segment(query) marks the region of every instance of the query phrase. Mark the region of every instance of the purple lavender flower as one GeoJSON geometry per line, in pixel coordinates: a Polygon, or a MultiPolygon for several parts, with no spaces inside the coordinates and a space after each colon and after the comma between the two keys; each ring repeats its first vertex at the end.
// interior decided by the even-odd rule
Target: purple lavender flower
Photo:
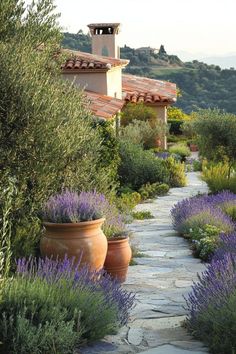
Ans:
{"type": "Polygon", "coordinates": [[[236,254],[231,254],[226,252],[221,259],[213,258],[212,262],[208,266],[206,271],[200,276],[198,276],[199,282],[194,284],[191,292],[186,299],[187,305],[189,312],[187,320],[188,329],[193,330],[198,328],[198,322],[201,317],[208,312],[209,307],[216,309],[220,308],[226,304],[230,295],[235,292],[236,284],[236,254]]]}
{"type": "Polygon", "coordinates": [[[55,223],[76,223],[86,221],[95,220],[105,216],[105,222],[103,226],[103,229],[107,237],[114,236],[126,232],[125,218],[119,211],[115,205],[108,201],[108,199],[102,194],[95,192],[97,191],[87,192],[83,191],[79,194],[67,190],[64,192],[55,196],[51,196],[45,205],[42,214],[42,220],[55,223]]]}
{"type": "Polygon", "coordinates": [[[222,259],[225,255],[226,254],[232,255],[234,257],[236,254],[236,232],[235,232],[231,234],[221,234],[220,237],[219,242],[219,246],[214,255],[213,260],[217,260],[215,261],[222,259]]]}
{"type": "Polygon", "coordinates": [[[80,194],[67,190],[59,194],[50,197],[46,203],[43,210],[42,215],[42,220],[55,223],[77,223],[82,221],[86,221],[95,220],[100,218],[104,215],[101,208],[100,203],[102,203],[105,198],[105,196],[96,192],[97,191],[89,192],[81,192],[80,194]]]}
{"type": "Polygon", "coordinates": [[[166,151],[162,152],[156,152],[155,155],[157,157],[164,160],[168,158],[168,156],[169,158],[171,154],[168,152],[164,152],[166,151]]]}
{"type": "Polygon", "coordinates": [[[118,281],[114,280],[103,270],[91,272],[88,266],[80,267],[80,261],[76,265],[72,259],[65,257],[63,261],[54,260],[46,258],[44,259],[38,259],[32,258],[28,259],[22,258],[17,261],[17,265],[16,276],[25,278],[33,281],[38,278],[44,280],[48,283],[55,286],[60,286],[60,282],[64,282],[75,291],[79,292],[83,289],[87,290],[91,293],[102,292],[104,295],[104,303],[101,303],[101,306],[114,306],[118,309],[117,320],[119,324],[124,325],[128,320],[129,311],[133,307],[135,298],[134,294],[130,293],[121,287],[121,285],[118,281]]]}
{"type": "Polygon", "coordinates": [[[235,196],[231,193],[227,192],[223,192],[216,195],[209,195],[205,194],[200,196],[196,196],[192,198],[185,199],[177,204],[172,208],[171,212],[174,228],[178,231],[183,234],[188,232],[190,227],[202,227],[207,224],[211,224],[217,226],[221,231],[228,232],[232,232],[234,229],[234,224],[231,218],[224,213],[222,205],[229,201],[235,200],[235,196]]]}

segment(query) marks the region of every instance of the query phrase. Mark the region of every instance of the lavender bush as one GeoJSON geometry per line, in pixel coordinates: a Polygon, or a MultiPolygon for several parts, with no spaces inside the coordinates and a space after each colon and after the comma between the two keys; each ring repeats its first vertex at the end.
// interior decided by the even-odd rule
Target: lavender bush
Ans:
{"type": "Polygon", "coordinates": [[[209,347],[212,353],[219,354],[234,354],[236,346],[236,327],[235,323],[236,317],[236,233],[229,235],[220,235],[220,247],[215,254],[211,263],[203,274],[199,277],[199,282],[194,284],[191,291],[186,300],[189,313],[186,323],[188,330],[196,337],[204,341],[209,347]]]}
{"type": "Polygon", "coordinates": [[[174,228],[182,234],[188,234],[190,229],[196,227],[202,227],[208,224],[213,225],[217,227],[222,231],[227,232],[232,232],[234,229],[234,224],[231,218],[225,214],[223,210],[220,207],[220,205],[224,205],[229,197],[230,200],[231,196],[226,192],[224,192],[219,195],[206,195],[196,196],[191,198],[185,199],[177,204],[172,208],[171,213],[174,228]]]}
{"type": "Polygon", "coordinates": [[[181,234],[188,237],[192,240],[192,247],[196,255],[205,260],[209,260],[219,245],[219,237],[220,233],[232,233],[235,229],[235,225],[234,221],[236,216],[236,195],[227,191],[225,191],[215,195],[208,195],[206,194],[186,199],[175,205],[171,212],[174,228],[181,234]]]}
{"type": "Polygon", "coordinates": [[[111,280],[110,276],[102,271],[96,272],[90,272],[87,267],[79,268],[79,264],[75,265],[73,261],[66,258],[61,262],[48,259],[33,259],[20,259],[17,263],[17,269],[15,277],[3,288],[3,300],[0,304],[0,341],[4,343],[5,352],[21,354],[60,353],[72,354],[75,346],[85,341],[90,341],[101,338],[108,333],[112,333],[120,326],[127,322],[129,312],[134,303],[134,295],[123,289],[118,282],[111,280]]]}

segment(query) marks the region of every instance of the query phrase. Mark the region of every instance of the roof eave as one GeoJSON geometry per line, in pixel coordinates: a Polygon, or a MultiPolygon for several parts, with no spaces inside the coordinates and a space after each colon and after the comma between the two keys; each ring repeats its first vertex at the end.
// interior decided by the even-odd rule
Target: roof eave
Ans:
{"type": "Polygon", "coordinates": [[[105,73],[109,71],[111,69],[106,68],[100,69],[63,69],[62,67],[62,74],[71,74],[92,73],[105,73]]]}

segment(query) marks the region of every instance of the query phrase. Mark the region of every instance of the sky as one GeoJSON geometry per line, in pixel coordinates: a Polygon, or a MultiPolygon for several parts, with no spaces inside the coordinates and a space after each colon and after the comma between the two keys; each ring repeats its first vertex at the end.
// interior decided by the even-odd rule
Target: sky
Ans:
{"type": "Polygon", "coordinates": [[[101,22],[120,22],[122,26],[120,36],[120,43],[122,47],[125,44],[135,48],[143,46],[159,47],[162,43],[169,54],[181,54],[182,56],[195,55],[196,59],[207,56],[236,54],[236,22],[235,18],[236,8],[236,0],[134,0],[120,0],[116,1],[106,0],[54,0],[58,10],[61,14],[60,23],[64,30],[76,33],[80,28],[87,32],[87,24],[101,22]]]}

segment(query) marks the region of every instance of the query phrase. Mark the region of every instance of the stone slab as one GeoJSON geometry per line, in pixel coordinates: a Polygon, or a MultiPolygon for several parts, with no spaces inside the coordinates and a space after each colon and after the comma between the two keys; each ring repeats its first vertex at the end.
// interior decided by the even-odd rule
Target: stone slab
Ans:
{"type": "Polygon", "coordinates": [[[205,351],[204,351],[186,350],[178,348],[172,345],[163,345],[156,348],[153,348],[146,351],[140,352],[143,354],[204,354],[207,352],[205,351]]]}

